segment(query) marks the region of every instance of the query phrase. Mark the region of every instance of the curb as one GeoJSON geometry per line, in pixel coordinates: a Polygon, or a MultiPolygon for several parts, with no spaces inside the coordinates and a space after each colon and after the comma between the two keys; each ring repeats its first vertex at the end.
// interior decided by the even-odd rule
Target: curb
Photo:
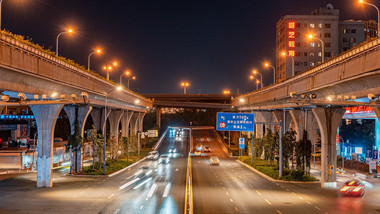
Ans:
{"type": "Polygon", "coordinates": [[[319,181],[287,181],[274,179],[263,173],[252,167],[247,164],[242,162],[239,160],[236,161],[238,162],[246,167],[257,174],[266,179],[269,181],[275,182],[286,183],[296,183],[294,184],[299,183],[297,184],[302,183],[319,183],[319,181]]]}
{"type": "Polygon", "coordinates": [[[136,162],[120,170],[108,175],[107,177],[112,177],[119,174],[124,171],[143,161],[148,157],[145,157],[136,162]]]}

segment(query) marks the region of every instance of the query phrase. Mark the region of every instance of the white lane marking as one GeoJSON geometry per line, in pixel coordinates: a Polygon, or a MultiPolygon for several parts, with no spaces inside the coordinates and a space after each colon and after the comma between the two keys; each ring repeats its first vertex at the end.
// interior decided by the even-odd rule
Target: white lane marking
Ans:
{"type": "Polygon", "coordinates": [[[148,176],[153,172],[153,170],[149,170],[148,173],[147,171],[145,175],[148,176]]]}
{"type": "Polygon", "coordinates": [[[231,203],[233,203],[233,201],[234,200],[230,199],[231,203]]]}
{"type": "Polygon", "coordinates": [[[291,191],[288,189],[286,189],[286,191],[291,191]]]}
{"type": "Polygon", "coordinates": [[[139,170],[133,175],[137,176],[142,173],[142,170],[139,170]]]}
{"type": "Polygon", "coordinates": [[[283,213],[279,210],[277,210],[275,211],[279,214],[281,214],[283,213]]]}
{"type": "Polygon", "coordinates": [[[321,210],[319,207],[315,206],[315,207],[317,210],[321,210]]]}
{"type": "Polygon", "coordinates": [[[140,208],[141,209],[145,208],[144,207],[143,204],[140,208]]]}
{"type": "Polygon", "coordinates": [[[116,214],[120,212],[120,209],[116,209],[113,213],[114,214],[116,214]]]}
{"type": "Polygon", "coordinates": [[[311,204],[311,202],[307,201],[306,202],[306,203],[311,204]]]}
{"type": "Polygon", "coordinates": [[[135,176],[136,175],[132,175],[128,177],[127,180],[135,176]]]}
{"type": "Polygon", "coordinates": [[[156,184],[153,184],[150,190],[151,191],[149,191],[147,196],[150,198],[152,197],[155,190],[156,190],[157,186],[156,184]]]}
{"type": "Polygon", "coordinates": [[[256,192],[258,195],[262,195],[257,189],[256,192]]]}
{"type": "Polygon", "coordinates": [[[151,180],[153,179],[151,178],[149,178],[147,179],[132,189],[136,189],[135,190],[139,188],[144,185],[151,180]]]}
{"type": "Polygon", "coordinates": [[[227,188],[223,187],[223,191],[224,190],[227,188]]]}
{"type": "Polygon", "coordinates": [[[171,183],[167,184],[164,191],[163,198],[167,197],[170,191],[171,187],[171,183]]]}
{"type": "Polygon", "coordinates": [[[299,196],[300,199],[303,200],[303,197],[299,196]]]}
{"type": "Polygon", "coordinates": [[[110,199],[116,194],[112,194],[107,198],[110,199]]]}
{"type": "Polygon", "coordinates": [[[296,195],[296,193],[292,192],[293,195],[296,195]]]}
{"type": "Polygon", "coordinates": [[[264,200],[270,205],[272,205],[272,203],[267,199],[264,200]]]}
{"type": "Polygon", "coordinates": [[[235,210],[238,212],[239,211],[237,207],[235,207],[235,210]]]}
{"type": "Polygon", "coordinates": [[[138,181],[139,180],[141,179],[139,178],[135,178],[135,179],[119,187],[120,190],[124,189],[130,185],[138,181]]]}
{"type": "Polygon", "coordinates": [[[230,193],[226,192],[227,195],[230,195],[228,194],[230,193]]]}

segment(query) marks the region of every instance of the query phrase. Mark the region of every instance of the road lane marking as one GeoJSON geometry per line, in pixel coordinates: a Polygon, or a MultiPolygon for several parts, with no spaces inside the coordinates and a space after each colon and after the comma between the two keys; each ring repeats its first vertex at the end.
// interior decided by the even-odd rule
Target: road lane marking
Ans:
{"type": "Polygon", "coordinates": [[[239,211],[237,207],[235,207],[235,210],[238,212],[239,211]]]}
{"type": "Polygon", "coordinates": [[[226,192],[227,195],[230,195],[228,194],[230,193],[226,192]]]}
{"type": "Polygon", "coordinates": [[[258,195],[262,195],[257,189],[256,192],[258,195]]]}
{"type": "Polygon", "coordinates": [[[267,199],[264,200],[270,205],[272,205],[272,203],[267,199]]]}
{"type": "Polygon", "coordinates": [[[293,195],[296,195],[296,193],[292,192],[293,195]]]}
{"type": "Polygon", "coordinates": [[[288,189],[286,189],[286,191],[291,191],[288,189]]]}
{"type": "Polygon", "coordinates": [[[317,210],[321,210],[319,207],[315,206],[315,207],[317,210]]]}
{"type": "Polygon", "coordinates": [[[119,187],[120,190],[124,189],[134,183],[138,181],[139,180],[141,179],[139,178],[135,178],[135,179],[119,187]]]}
{"type": "Polygon", "coordinates": [[[303,200],[303,197],[299,196],[300,199],[303,200]]]}
{"type": "Polygon", "coordinates": [[[145,175],[148,176],[153,172],[153,170],[149,170],[148,173],[147,171],[145,175]]]}
{"type": "Polygon", "coordinates": [[[223,191],[224,190],[227,188],[223,187],[223,191]]]}
{"type": "Polygon", "coordinates": [[[305,201],[309,204],[311,204],[311,202],[307,201],[305,201]]]}
{"type": "Polygon", "coordinates": [[[120,212],[120,209],[116,209],[113,213],[114,214],[116,214],[120,212]]]}
{"type": "Polygon", "coordinates": [[[171,187],[171,183],[167,184],[164,191],[163,198],[167,197],[170,191],[171,187]]]}
{"type": "Polygon", "coordinates": [[[279,214],[281,214],[283,213],[279,210],[277,210],[275,211],[279,214]]]}
{"type": "Polygon", "coordinates": [[[152,197],[157,187],[157,185],[155,184],[153,184],[150,190],[151,191],[149,191],[147,196],[150,198],[152,197]]]}
{"type": "Polygon", "coordinates": [[[107,198],[110,199],[116,194],[112,194],[107,198]]]}
{"type": "Polygon", "coordinates": [[[140,210],[144,208],[143,204],[140,208],[140,210]]]}
{"type": "Polygon", "coordinates": [[[233,201],[234,200],[230,199],[231,203],[233,203],[233,201]]]}
{"type": "Polygon", "coordinates": [[[136,189],[135,190],[139,188],[144,185],[151,180],[153,179],[151,178],[149,178],[145,180],[141,183],[132,189],[136,189]]]}

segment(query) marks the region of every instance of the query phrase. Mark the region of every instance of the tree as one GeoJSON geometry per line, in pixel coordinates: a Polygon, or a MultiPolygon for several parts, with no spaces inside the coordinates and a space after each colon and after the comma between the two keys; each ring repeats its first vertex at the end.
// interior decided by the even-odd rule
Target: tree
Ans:
{"type": "Polygon", "coordinates": [[[88,141],[89,139],[92,143],[92,148],[93,164],[93,170],[95,166],[95,160],[97,156],[95,155],[97,154],[96,151],[98,149],[97,146],[98,137],[97,130],[96,130],[94,125],[93,125],[91,130],[90,128],[88,135],[89,133],[88,141]]]}
{"type": "Polygon", "coordinates": [[[308,140],[308,135],[306,130],[304,130],[303,137],[297,144],[296,154],[297,160],[297,168],[300,170],[302,170],[308,174],[309,174],[310,168],[311,151],[312,145],[310,140],[308,140]]]}
{"type": "Polygon", "coordinates": [[[283,137],[282,139],[283,153],[283,158],[284,168],[288,168],[289,170],[289,160],[291,160],[293,167],[294,152],[296,144],[296,133],[295,131],[291,129],[292,130],[287,131],[283,137]]]}
{"type": "Polygon", "coordinates": [[[73,134],[69,136],[68,141],[67,147],[70,151],[70,153],[73,149],[74,155],[74,165],[73,165],[75,174],[76,173],[80,173],[80,163],[78,163],[78,160],[77,160],[82,147],[83,147],[83,142],[84,140],[82,136],[81,137],[81,132],[79,124],[78,115],[78,108],[79,107],[75,106],[75,111],[74,128],[74,132],[73,134]]]}

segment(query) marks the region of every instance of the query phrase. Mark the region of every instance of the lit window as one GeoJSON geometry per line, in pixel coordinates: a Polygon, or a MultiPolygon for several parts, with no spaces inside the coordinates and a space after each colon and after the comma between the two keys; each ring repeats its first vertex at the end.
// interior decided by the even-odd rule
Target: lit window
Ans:
{"type": "Polygon", "coordinates": [[[295,51],[293,50],[289,50],[289,56],[294,57],[295,55],[295,51]]]}
{"type": "Polygon", "coordinates": [[[316,64],[314,62],[310,62],[310,66],[314,66],[316,64]]]}
{"type": "Polygon", "coordinates": [[[288,44],[290,48],[294,48],[295,46],[295,41],[289,41],[288,44]]]}
{"type": "Polygon", "coordinates": [[[322,55],[322,53],[320,52],[318,52],[318,56],[321,57],[322,55]]]}
{"type": "Polygon", "coordinates": [[[322,28],[323,27],[322,23],[319,23],[318,26],[320,28],[322,28]]]}
{"type": "Polygon", "coordinates": [[[313,41],[311,44],[310,42],[310,47],[315,47],[315,43],[313,41]]]}
{"type": "Polygon", "coordinates": [[[310,22],[310,26],[309,24],[310,28],[315,28],[315,24],[311,23],[310,22]]]}
{"type": "Polygon", "coordinates": [[[295,23],[296,22],[292,21],[288,23],[288,28],[291,29],[295,29],[295,23]]]}
{"type": "Polygon", "coordinates": [[[291,39],[295,38],[295,32],[293,31],[289,31],[288,34],[288,38],[292,38],[291,39]]]}

